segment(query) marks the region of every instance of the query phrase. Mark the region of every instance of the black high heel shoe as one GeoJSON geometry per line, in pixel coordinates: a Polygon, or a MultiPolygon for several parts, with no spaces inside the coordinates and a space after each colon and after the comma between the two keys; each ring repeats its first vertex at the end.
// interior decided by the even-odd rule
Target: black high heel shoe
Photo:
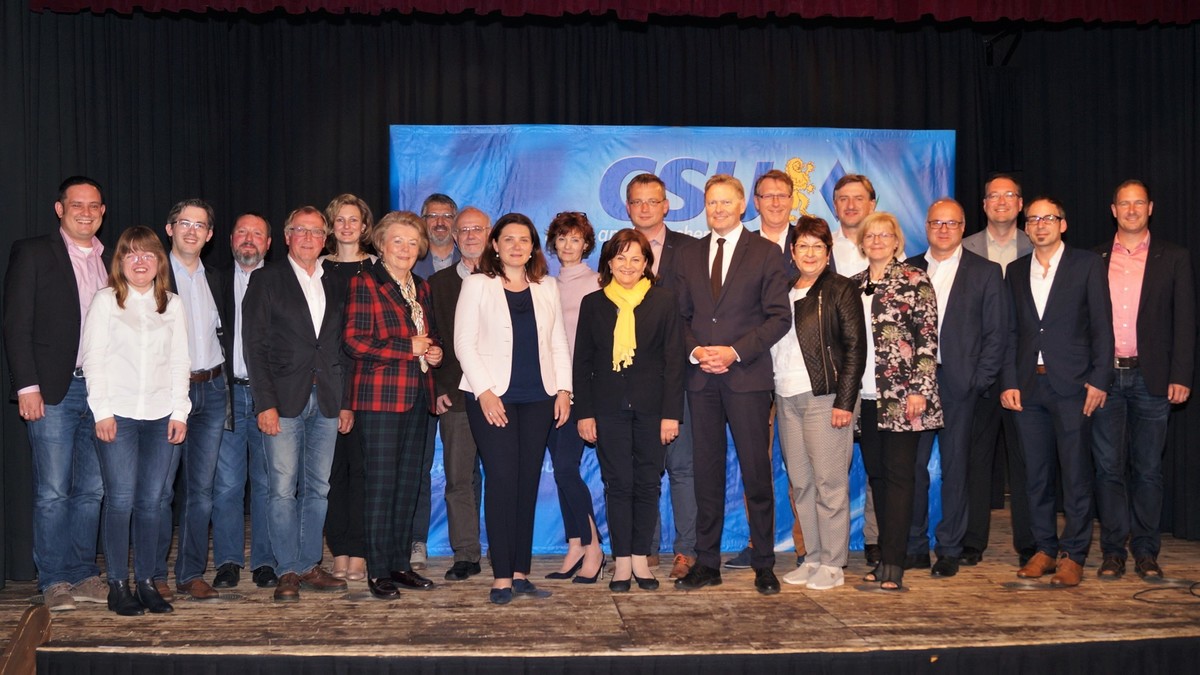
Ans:
{"type": "Polygon", "coordinates": [[[658,589],[660,585],[659,580],[653,576],[646,578],[642,578],[634,574],[633,578],[640,590],[653,591],[658,589]]]}
{"type": "Polygon", "coordinates": [[[545,575],[546,579],[560,580],[569,579],[575,576],[578,571],[582,566],[585,555],[581,555],[571,568],[565,572],[553,572],[545,575]]]}
{"type": "Polygon", "coordinates": [[[134,596],[127,580],[109,580],[108,584],[109,590],[107,598],[107,606],[109,610],[114,612],[121,616],[139,616],[144,614],[144,609],[141,603],[134,596]]]}
{"type": "Polygon", "coordinates": [[[591,577],[585,577],[577,573],[572,580],[573,583],[580,584],[596,584],[603,576],[604,568],[607,562],[606,558],[602,553],[602,559],[599,567],[595,575],[591,577]]]}

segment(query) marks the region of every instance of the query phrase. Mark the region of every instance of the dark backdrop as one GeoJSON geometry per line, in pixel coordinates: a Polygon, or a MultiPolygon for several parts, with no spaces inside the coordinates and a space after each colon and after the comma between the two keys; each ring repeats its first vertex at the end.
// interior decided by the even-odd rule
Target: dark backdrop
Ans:
{"type": "MultiPolygon", "coordinates": [[[[227,262],[230,218],[245,209],[265,212],[274,226],[276,258],[282,248],[281,221],[291,208],[307,203],[323,206],[337,192],[358,192],[381,213],[388,204],[387,124],[518,124],[522,123],[945,128],[958,132],[957,196],[967,204],[969,233],[980,228],[981,179],[992,169],[1019,174],[1027,196],[1050,192],[1067,205],[1070,243],[1087,247],[1111,236],[1110,191],[1122,178],[1140,177],[1155,189],[1155,233],[1196,249],[1186,194],[1197,179],[1198,27],[1016,23],[895,23],[846,20],[654,19],[645,24],[607,17],[551,19],[386,14],[372,17],[223,14],[189,15],[37,14],[9,1],[0,10],[0,180],[7,209],[0,234],[0,266],[15,239],[53,231],[55,188],[63,176],[84,172],[103,183],[108,210],[100,239],[111,245],[129,224],[153,225],[159,230],[169,206],[183,197],[204,196],[219,214],[209,259],[227,262]]],[[[31,578],[30,469],[24,431],[13,404],[0,405],[3,471],[0,531],[5,579],[31,578]]],[[[1200,458],[1188,457],[1188,437],[1200,430],[1196,404],[1173,414],[1168,451],[1166,526],[1179,536],[1200,537],[1200,458]]]]}

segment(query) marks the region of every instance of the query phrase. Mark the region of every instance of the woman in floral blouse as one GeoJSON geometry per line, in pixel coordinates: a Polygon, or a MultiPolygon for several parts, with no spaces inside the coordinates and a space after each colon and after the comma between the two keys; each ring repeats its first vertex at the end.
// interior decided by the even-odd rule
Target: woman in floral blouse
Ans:
{"type": "Polygon", "coordinates": [[[878,211],[867,218],[860,229],[858,246],[869,262],[869,268],[851,278],[862,291],[863,310],[868,329],[866,369],[861,388],[861,452],[874,497],[883,561],[864,578],[868,581],[879,581],[883,590],[901,590],[908,529],[912,518],[916,453],[920,431],[942,427],[943,421],[937,385],[937,312],[935,292],[924,271],[900,262],[904,249],[903,233],[894,215],[878,211]]]}

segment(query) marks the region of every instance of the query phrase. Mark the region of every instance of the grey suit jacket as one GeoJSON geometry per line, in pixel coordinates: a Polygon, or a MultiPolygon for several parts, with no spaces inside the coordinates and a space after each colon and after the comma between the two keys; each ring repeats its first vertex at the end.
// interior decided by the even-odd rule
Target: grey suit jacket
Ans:
{"type": "MultiPolygon", "coordinates": [[[[964,238],[962,244],[965,250],[969,251],[985,259],[988,259],[987,240],[987,234],[986,229],[964,238]]],[[[1026,232],[1018,228],[1015,236],[1017,244],[1017,258],[1030,254],[1032,251],[1032,245],[1026,232]]]]}

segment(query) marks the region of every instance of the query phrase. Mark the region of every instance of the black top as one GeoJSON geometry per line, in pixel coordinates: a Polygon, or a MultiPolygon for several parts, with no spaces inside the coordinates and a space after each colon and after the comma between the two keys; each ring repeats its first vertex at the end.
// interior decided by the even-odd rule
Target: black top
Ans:
{"type": "Polygon", "coordinates": [[[505,294],[513,327],[513,350],[512,369],[509,387],[501,399],[504,403],[527,403],[545,400],[548,396],[542,381],[539,357],[538,340],[536,319],[531,291],[527,288],[519,292],[505,290],[505,294]]]}

